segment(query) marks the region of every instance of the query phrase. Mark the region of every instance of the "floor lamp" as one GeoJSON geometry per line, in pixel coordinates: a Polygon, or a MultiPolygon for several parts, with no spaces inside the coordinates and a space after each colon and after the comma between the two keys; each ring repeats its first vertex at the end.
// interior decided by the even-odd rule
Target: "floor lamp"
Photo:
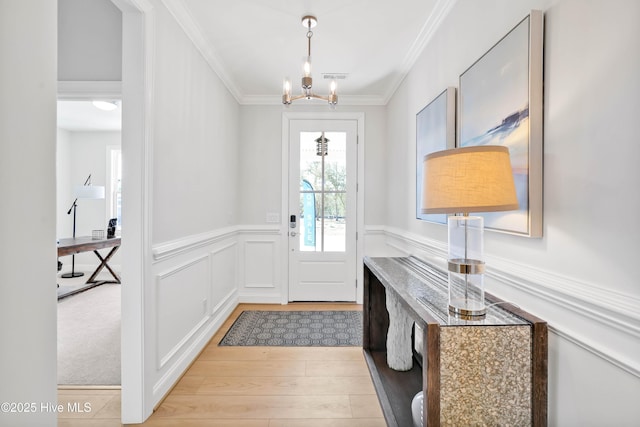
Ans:
{"type": "MultiPolygon", "coordinates": [[[[95,186],[91,185],[91,175],[90,173],[82,186],[77,186],[74,191],[75,199],[68,211],[67,214],[71,214],[73,210],[73,238],[76,239],[76,212],[78,199],[104,199],[105,195],[105,186],[95,186]]],[[[75,255],[72,255],[72,269],[70,273],[65,273],[60,276],[63,278],[73,278],[83,276],[84,272],[75,272],[75,255]]]]}

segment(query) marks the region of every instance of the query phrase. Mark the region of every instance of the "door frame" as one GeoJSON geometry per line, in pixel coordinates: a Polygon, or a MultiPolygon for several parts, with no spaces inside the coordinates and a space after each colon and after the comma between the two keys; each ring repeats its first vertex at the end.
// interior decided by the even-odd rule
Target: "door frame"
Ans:
{"type": "Polygon", "coordinates": [[[357,124],[357,153],[356,166],[357,170],[356,209],[356,275],[357,279],[356,296],[356,303],[363,304],[363,270],[364,236],[364,157],[365,129],[365,114],[361,112],[282,112],[282,155],[281,212],[281,229],[280,252],[282,261],[281,274],[282,279],[281,294],[281,304],[288,304],[289,286],[288,222],[289,216],[289,156],[290,122],[294,120],[355,120],[357,124]]]}
{"type": "Polygon", "coordinates": [[[145,372],[145,365],[149,363],[145,358],[149,322],[145,322],[144,302],[146,285],[151,276],[148,269],[151,264],[151,221],[150,212],[152,188],[151,151],[152,120],[153,54],[155,23],[154,8],[149,0],[110,0],[122,13],[122,82],[58,82],[58,100],[89,100],[97,97],[120,98],[125,106],[122,113],[121,146],[123,154],[123,170],[131,171],[122,179],[127,181],[123,189],[123,214],[127,220],[127,227],[122,233],[122,238],[126,243],[121,250],[121,276],[127,278],[127,284],[121,288],[121,402],[121,423],[126,424],[136,424],[144,422],[153,412],[153,387],[145,372]]]}

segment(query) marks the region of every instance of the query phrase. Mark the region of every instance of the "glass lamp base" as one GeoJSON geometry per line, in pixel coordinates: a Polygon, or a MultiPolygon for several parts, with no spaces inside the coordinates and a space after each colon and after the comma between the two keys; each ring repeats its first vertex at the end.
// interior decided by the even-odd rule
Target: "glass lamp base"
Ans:
{"type": "Polygon", "coordinates": [[[451,299],[449,305],[449,311],[452,313],[461,317],[465,317],[469,316],[474,317],[482,316],[486,315],[486,306],[481,302],[476,300],[468,299],[451,299]]]}

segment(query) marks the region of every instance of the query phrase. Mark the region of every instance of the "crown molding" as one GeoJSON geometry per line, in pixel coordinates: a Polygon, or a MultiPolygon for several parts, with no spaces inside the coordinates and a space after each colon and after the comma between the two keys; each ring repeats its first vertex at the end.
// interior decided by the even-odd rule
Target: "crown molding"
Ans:
{"type": "MultiPolygon", "coordinates": [[[[182,28],[187,36],[193,43],[209,65],[222,81],[232,95],[240,105],[281,105],[281,94],[273,95],[244,95],[236,85],[213,48],[204,36],[202,31],[184,4],[183,0],[161,0],[164,5],[182,28]]],[[[338,104],[355,106],[370,105],[383,106],[387,104],[417,60],[436,31],[455,4],[458,0],[437,0],[433,11],[422,27],[416,39],[411,46],[400,66],[398,76],[384,95],[345,96],[340,95],[338,104]]]]}
{"type": "Polygon", "coordinates": [[[398,76],[390,87],[384,98],[384,106],[388,103],[420,56],[433,36],[458,0],[437,0],[433,11],[427,20],[423,25],[416,39],[407,53],[399,69],[398,76]]]}
{"type": "MultiPolygon", "coordinates": [[[[339,109],[341,105],[356,106],[382,106],[386,105],[385,99],[380,96],[339,95],[339,99],[336,108],[339,109]]],[[[240,98],[239,103],[242,105],[282,105],[282,94],[276,94],[272,95],[254,95],[244,96],[240,98]]],[[[312,100],[306,103],[307,106],[326,106],[328,102],[324,101],[312,100]]],[[[296,106],[301,105],[305,105],[305,101],[301,100],[292,105],[296,106]]]]}
{"type": "Polygon", "coordinates": [[[187,36],[202,55],[211,68],[218,76],[234,98],[241,104],[242,94],[229,75],[215,51],[210,45],[204,36],[201,29],[196,23],[191,14],[185,6],[182,0],[161,0],[164,5],[182,28],[187,36]]]}

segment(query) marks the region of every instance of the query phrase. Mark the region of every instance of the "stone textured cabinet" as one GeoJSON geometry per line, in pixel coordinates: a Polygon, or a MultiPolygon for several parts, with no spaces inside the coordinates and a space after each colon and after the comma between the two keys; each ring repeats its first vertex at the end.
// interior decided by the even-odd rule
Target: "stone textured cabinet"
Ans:
{"type": "Polygon", "coordinates": [[[415,258],[365,258],[364,265],[363,350],[388,426],[412,427],[411,401],[417,392],[424,390],[424,426],[547,426],[547,326],[545,322],[514,306],[487,294],[487,315],[481,320],[464,320],[448,314],[447,285],[447,273],[415,258]],[[390,320],[386,306],[387,296],[401,302],[401,308],[415,323],[412,349],[414,356],[413,367],[407,371],[399,371],[389,368],[387,361],[387,336],[390,320]]]}

